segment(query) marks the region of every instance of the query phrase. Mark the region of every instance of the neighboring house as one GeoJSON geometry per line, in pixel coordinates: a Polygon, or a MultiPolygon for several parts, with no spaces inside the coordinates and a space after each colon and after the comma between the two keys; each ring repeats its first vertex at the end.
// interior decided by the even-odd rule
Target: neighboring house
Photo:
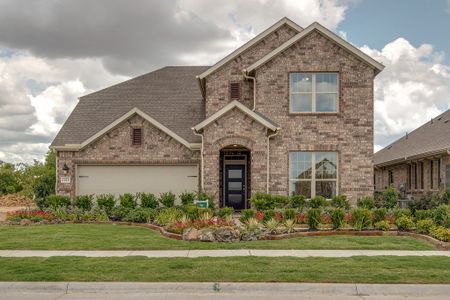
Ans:
{"type": "Polygon", "coordinates": [[[450,188],[450,110],[447,111],[433,119],[381,150],[374,154],[375,173],[374,177],[376,190],[381,191],[390,186],[397,188],[402,192],[403,196],[415,198],[419,198],[428,192],[435,192],[441,189],[446,189],[450,188]]]}
{"type": "Polygon", "coordinates": [[[382,65],[319,24],[314,23],[304,29],[287,18],[284,18],[227,56],[211,67],[166,67],[80,98],[79,102],[51,145],[57,152],[57,193],[70,195],[98,193],[150,192],[157,193],[168,191],[179,193],[188,190],[202,190],[216,195],[216,205],[242,209],[249,206],[248,199],[256,192],[291,195],[300,193],[308,197],[320,195],[330,198],[337,193],[347,195],[354,203],[358,197],[373,194],[373,78],[383,69],[382,65]]]}

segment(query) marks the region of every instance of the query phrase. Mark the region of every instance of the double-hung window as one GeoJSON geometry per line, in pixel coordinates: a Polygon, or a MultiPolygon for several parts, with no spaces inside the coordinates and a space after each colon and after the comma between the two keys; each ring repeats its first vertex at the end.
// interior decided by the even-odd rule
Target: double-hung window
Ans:
{"type": "Polygon", "coordinates": [[[298,73],[290,73],[290,113],[332,113],[338,111],[338,73],[306,73],[300,72],[298,73]]]}
{"type": "Polygon", "coordinates": [[[336,195],[337,191],[337,152],[290,152],[289,162],[290,166],[289,191],[289,195],[302,195],[309,198],[319,195],[329,199],[336,195]]]}

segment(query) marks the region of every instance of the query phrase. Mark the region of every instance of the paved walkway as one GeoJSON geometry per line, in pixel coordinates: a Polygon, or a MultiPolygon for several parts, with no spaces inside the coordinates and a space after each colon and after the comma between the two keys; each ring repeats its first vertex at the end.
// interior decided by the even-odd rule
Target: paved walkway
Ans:
{"type": "Polygon", "coordinates": [[[450,257],[450,251],[414,251],[392,250],[265,250],[241,249],[239,250],[173,250],[151,251],[82,251],[60,250],[0,250],[0,257],[43,257],[66,256],[97,257],[117,257],[140,256],[156,258],[161,257],[186,257],[190,258],[203,257],[222,257],[245,256],[274,257],[281,257],[285,256],[298,257],[341,257],[364,256],[445,256],[450,257]]]}
{"type": "Polygon", "coordinates": [[[428,284],[344,284],[322,283],[200,283],[138,283],[130,282],[126,283],[120,282],[111,283],[55,282],[0,282],[0,299],[16,300],[35,299],[53,300],[57,299],[122,300],[134,299],[173,300],[186,299],[205,300],[218,299],[251,300],[282,299],[286,300],[309,299],[319,300],[326,299],[344,300],[355,299],[381,299],[386,300],[401,299],[428,300],[432,299],[447,300],[450,293],[450,285],[428,284]]]}

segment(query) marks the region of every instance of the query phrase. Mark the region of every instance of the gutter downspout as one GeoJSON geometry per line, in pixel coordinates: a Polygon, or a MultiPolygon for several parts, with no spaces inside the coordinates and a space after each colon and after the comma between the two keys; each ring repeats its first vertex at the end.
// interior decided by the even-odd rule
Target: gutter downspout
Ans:
{"type": "Polygon", "coordinates": [[[267,136],[267,160],[266,165],[267,163],[266,178],[266,193],[269,194],[269,181],[270,173],[269,175],[270,170],[270,166],[269,168],[270,162],[270,138],[275,136],[278,134],[278,130],[281,128],[277,128],[274,133],[267,136]]]}
{"type": "Polygon", "coordinates": [[[190,128],[192,129],[194,134],[201,137],[201,152],[200,150],[201,159],[200,178],[200,186],[202,193],[204,190],[204,179],[203,181],[204,175],[204,137],[202,133],[198,133],[194,128],[190,128]]]}
{"type": "Polygon", "coordinates": [[[253,82],[253,106],[252,110],[255,111],[256,107],[256,78],[252,76],[248,76],[247,74],[247,70],[245,68],[242,72],[244,78],[248,80],[252,80],[253,82]]]}

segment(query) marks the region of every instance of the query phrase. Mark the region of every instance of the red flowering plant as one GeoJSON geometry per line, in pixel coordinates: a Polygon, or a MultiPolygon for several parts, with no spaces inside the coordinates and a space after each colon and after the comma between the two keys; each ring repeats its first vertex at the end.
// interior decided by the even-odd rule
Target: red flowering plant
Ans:
{"type": "Polygon", "coordinates": [[[275,211],[275,214],[274,219],[279,222],[282,222],[284,218],[284,216],[282,212],[277,211],[276,213],[275,211]]]}
{"type": "Polygon", "coordinates": [[[299,224],[306,224],[308,220],[307,214],[306,214],[302,212],[298,212],[296,215],[296,222],[299,224]]]}
{"type": "Polygon", "coordinates": [[[351,212],[347,212],[344,217],[344,220],[345,224],[349,224],[352,219],[352,215],[351,212]]]}
{"type": "Polygon", "coordinates": [[[255,217],[258,222],[262,222],[264,218],[264,212],[260,211],[257,211],[255,215],[255,217]]]}
{"type": "Polygon", "coordinates": [[[321,215],[321,221],[320,219],[321,224],[331,224],[332,222],[331,216],[327,213],[325,213],[321,215]]]}
{"type": "Polygon", "coordinates": [[[12,221],[19,221],[23,219],[28,219],[34,222],[38,222],[44,220],[51,221],[55,219],[55,217],[51,212],[39,210],[18,210],[20,211],[8,212],[7,215],[7,220],[12,221]]]}

